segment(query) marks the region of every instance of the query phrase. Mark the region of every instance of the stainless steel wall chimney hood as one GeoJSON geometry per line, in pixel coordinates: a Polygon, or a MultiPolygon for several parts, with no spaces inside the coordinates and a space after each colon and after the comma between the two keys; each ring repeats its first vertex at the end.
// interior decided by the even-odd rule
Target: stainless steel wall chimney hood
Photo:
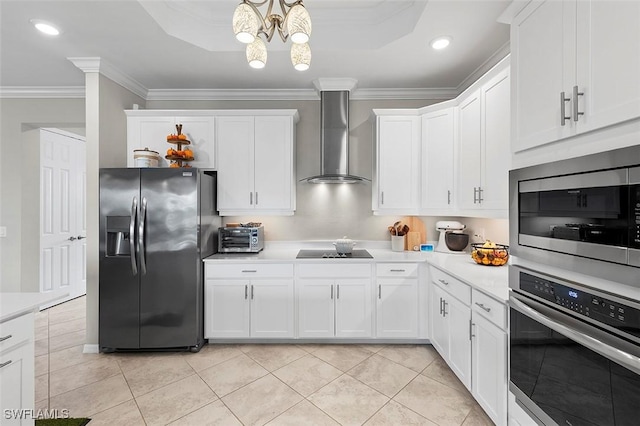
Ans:
{"type": "Polygon", "coordinates": [[[320,142],[321,156],[321,175],[310,177],[302,180],[311,183],[356,183],[369,180],[367,179],[349,174],[349,90],[341,90],[337,91],[321,91],[321,138],[320,142]]]}

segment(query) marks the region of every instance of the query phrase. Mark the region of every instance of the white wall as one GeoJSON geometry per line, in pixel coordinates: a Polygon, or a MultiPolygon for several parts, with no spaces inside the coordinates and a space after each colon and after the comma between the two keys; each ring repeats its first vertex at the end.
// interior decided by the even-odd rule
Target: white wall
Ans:
{"type": "Polygon", "coordinates": [[[22,175],[31,176],[31,172],[37,173],[38,169],[32,164],[23,164],[21,150],[29,150],[34,141],[25,135],[28,130],[41,127],[54,127],[83,135],[85,122],[84,99],[0,99],[0,226],[7,226],[7,238],[0,238],[0,292],[16,292],[37,287],[38,284],[22,282],[21,271],[23,262],[30,262],[34,267],[38,264],[37,253],[32,253],[29,257],[22,256],[22,230],[26,227],[39,227],[38,222],[33,223],[33,215],[27,215],[32,219],[24,220],[28,212],[23,211],[23,204],[29,205],[31,200],[25,198],[39,197],[39,192],[35,193],[22,187],[22,175]]]}
{"type": "Polygon", "coordinates": [[[86,97],[86,125],[87,163],[87,252],[86,343],[92,345],[98,345],[98,318],[99,230],[99,168],[106,167],[126,167],[127,150],[126,135],[126,117],[124,113],[124,109],[130,109],[134,103],[144,105],[144,100],[111,80],[97,73],[87,73],[85,77],[86,97]]]}

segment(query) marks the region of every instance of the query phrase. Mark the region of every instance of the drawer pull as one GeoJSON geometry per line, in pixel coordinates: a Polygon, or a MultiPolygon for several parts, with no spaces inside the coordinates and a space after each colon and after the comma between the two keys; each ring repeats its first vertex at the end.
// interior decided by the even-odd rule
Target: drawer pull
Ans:
{"type": "Polygon", "coordinates": [[[442,279],[438,279],[439,282],[445,285],[449,285],[450,284],[446,281],[442,279]]]}
{"type": "Polygon", "coordinates": [[[0,363],[0,368],[2,368],[12,363],[12,360],[9,360],[5,362],[1,364],[0,363]]]}
{"type": "Polygon", "coordinates": [[[9,335],[2,337],[0,337],[0,342],[10,339],[12,336],[10,333],[9,335]]]}
{"type": "Polygon", "coordinates": [[[405,269],[391,269],[390,272],[405,272],[405,269]]]}
{"type": "Polygon", "coordinates": [[[245,273],[255,273],[258,271],[256,270],[243,270],[240,272],[245,273]]]}
{"type": "Polygon", "coordinates": [[[483,306],[485,305],[481,303],[477,303],[477,301],[475,304],[487,312],[490,312],[491,310],[491,308],[483,306]]]}

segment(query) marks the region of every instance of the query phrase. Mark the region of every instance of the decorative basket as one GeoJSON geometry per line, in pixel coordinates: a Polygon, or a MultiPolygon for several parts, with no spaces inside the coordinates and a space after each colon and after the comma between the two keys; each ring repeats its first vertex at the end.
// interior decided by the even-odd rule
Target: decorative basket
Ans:
{"type": "Polygon", "coordinates": [[[472,249],[471,256],[474,261],[480,265],[493,266],[500,266],[506,264],[509,258],[508,245],[495,244],[495,247],[485,247],[483,243],[471,243],[472,249]]]}

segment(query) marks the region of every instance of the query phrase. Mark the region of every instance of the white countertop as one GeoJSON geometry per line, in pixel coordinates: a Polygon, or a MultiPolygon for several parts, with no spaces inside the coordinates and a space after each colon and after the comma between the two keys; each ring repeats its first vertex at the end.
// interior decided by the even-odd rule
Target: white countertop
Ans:
{"type": "Polygon", "coordinates": [[[50,303],[68,296],[69,292],[54,292],[50,293],[0,293],[0,322],[6,321],[33,311],[37,311],[40,306],[50,303]]]}
{"type": "MultiPolygon", "coordinates": [[[[373,241],[371,242],[360,242],[356,248],[367,249],[374,259],[348,259],[349,263],[392,262],[426,262],[465,282],[471,286],[502,302],[508,301],[508,266],[487,266],[475,264],[469,253],[452,254],[432,252],[420,252],[408,251],[396,252],[389,249],[390,243],[386,241],[373,241]]],[[[260,262],[325,263],[345,263],[345,259],[296,259],[297,252],[303,248],[324,249],[333,250],[333,246],[326,242],[279,242],[266,245],[265,249],[258,253],[246,254],[237,253],[233,254],[227,253],[216,254],[205,259],[205,262],[244,263],[260,262]]]]}

